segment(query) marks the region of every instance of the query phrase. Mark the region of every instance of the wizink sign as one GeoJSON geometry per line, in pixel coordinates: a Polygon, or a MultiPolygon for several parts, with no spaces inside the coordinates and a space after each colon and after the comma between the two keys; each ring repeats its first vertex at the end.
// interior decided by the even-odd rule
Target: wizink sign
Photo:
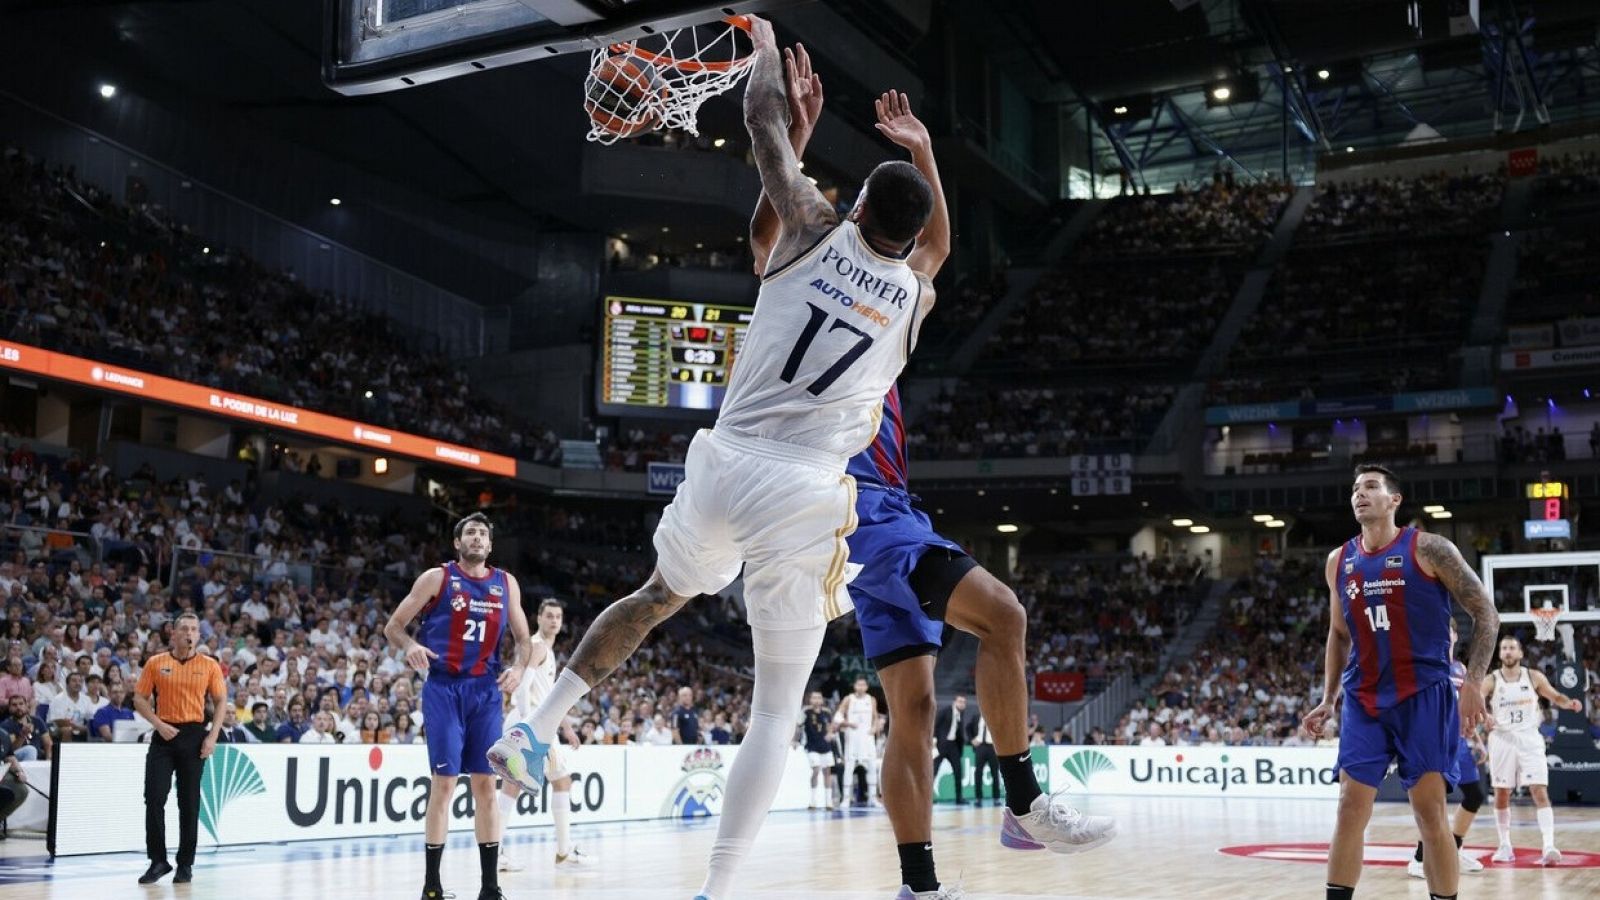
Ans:
{"type": "Polygon", "coordinates": [[[1153,796],[1226,796],[1286,798],[1337,798],[1336,748],[1231,747],[1062,747],[1051,747],[1052,786],[1089,794],[1135,794],[1153,796]]]}

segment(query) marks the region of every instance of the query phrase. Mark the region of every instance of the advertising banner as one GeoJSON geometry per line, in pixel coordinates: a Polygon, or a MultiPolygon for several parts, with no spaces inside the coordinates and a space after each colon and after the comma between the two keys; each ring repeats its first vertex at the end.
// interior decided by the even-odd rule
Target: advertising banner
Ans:
{"type": "Polygon", "coordinates": [[[0,340],[0,368],[29,373],[210,414],[245,421],[421,460],[508,476],[516,475],[516,460],[508,457],[278,403],[12,342],[0,340]]]}
{"type": "MultiPolygon", "coordinates": [[[[316,839],[421,834],[430,782],[426,748],[420,745],[365,745],[223,744],[207,761],[201,783],[200,840],[201,847],[316,839]]],[[[587,746],[567,754],[567,765],[573,772],[571,803],[574,823],[720,815],[727,773],[738,747],[650,746],[587,746]]],[[[52,850],[56,855],[144,851],[143,776],[147,746],[135,744],[66,744],[59,748],[52,850]]],[[[809,801],[809,771],[802,751],[792,748],[773,810],[804,809],[809,801]]],[[[538,795],[524,794],[517,799],[509,828],[550,825],[548,784],[538,795]]],[[[450,808],[449,827],[453,832],[472,828],[474,805],[466,777],[460,779],[450,808]]],[[[169,841],[178,836],[175,792],[167,804],[169,841]]]]}
{"type": "Polygon", "coordinates": [[[1174,746],[1164,747],[1070,746],[1051,746],[1049,766],[1053,788],[1091,794],[1193,797],[1237,797],[1303,799],[1338,799],[1339,788],[1336,747],[1220,747],[1174,746]]]}
{"type": "Polygon", "coordinates": [[[648,462],[647,467],[647,494],[659,496],[673,496],[681,483],[685,480],[685,465],[676,463],[648,462]]]}
{"type": "Polygon", "coordinates": [[[1428,412],[1493,406],[1497,398],[1496,391],[1488,388],[1465,388],[1460,389],[1404,393],[1392,395],[1210,407],[1205,410],[1206,424],[1214,426],[1266,422],[1279,422],[1313,418],[1329,418],[1385,412],[1428,412]]]}
{"type": "Polygon", "coordinates": [[[1035,699],[1044,702],[1069,702],[1083,699],[1086,681],[1082,672],[1042,672],[1035,673],[1034,684],[1035,699]]]}
{"type": "MultiPolygon", "coordinates": [[[[946,762],[935,758],[934,802],[952,802],[955,798],[953,774],[950,765],[946,762]]],[[[974,749],[970,745],[964,748],[962,758],[963,785],[962,798],[969,802],[976,799],[976,770],[974,749]]],[[[1031,747],[1032,762],[1036,777],[1041,787],[1048,794],[1051,790],[1051,774],[1049,770],[1049,747],[1031,747]]],[[[997,771],[986,770],[983,796],[987,801],[1004,796],[1004,788],[997,771]]]]}
{"type": "Polygon", "coordinates": [[[1506,370],[1519,370],[1600,365],[1600,347],[1528,351],[1508,350],[1501,354],[1501,369],[1506,370]]]}
{"type": "Polygon", "coordinates": [[[1600,318],[1591,318],[1569,319],[1558,323],[1556,327],[1559,333],[1562,345],[1566,347],[1571,347],[1600,344],[1600,318]]]}
{"type": "Polygon", "coordinates": [[[1509,326],[1507,330],[1507,346],[1513,349],[1546,349],[1555,345],[1555,327],[1550,324],[1539,325],[1509,326]]]}

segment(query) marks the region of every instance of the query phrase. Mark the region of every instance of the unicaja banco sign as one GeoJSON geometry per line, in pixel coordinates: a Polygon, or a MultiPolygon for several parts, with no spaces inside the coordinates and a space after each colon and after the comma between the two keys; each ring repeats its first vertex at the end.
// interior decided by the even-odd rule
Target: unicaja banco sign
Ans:
{"type": "Polygon", "coordinates": [[[1339,794],[1335,748],[1233,747],[1134,747],[1112,746],[1087,748],[1051,747],[1051,771],[1065,776],[1060,786],[1082,793],[1184,796],[1307,797],[1335,798],[1339,794]]]}

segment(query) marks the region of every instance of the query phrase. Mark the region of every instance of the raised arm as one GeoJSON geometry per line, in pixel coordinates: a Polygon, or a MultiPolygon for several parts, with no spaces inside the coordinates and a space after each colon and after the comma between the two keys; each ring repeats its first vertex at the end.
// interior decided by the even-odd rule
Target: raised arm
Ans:
{"type": "Polygon", "coordinates": [[[1333,715],[1340,693],[1340,678],[1351,646],[1351,637],[1344,621],[1342,608],[1338,593],[1336,573],[1341,551],[1337,548],[1329,554],[1325,566],[1325,577],[1330,593],[1330,619],[1325,651],[1325,671],[1323,696],[1321,703],[1304,717],[1302,724],[1304,730],[1313,736],[1320,737],[1324,734],[1326,721],[1333,715]]]}
{"type": "Polygon", "coordinates": [[[781,233],[774,246],[774,253],[785,263],[817,238],[821,233],[837,224],[837,215],[814,185],[803,175],[788,137],[789,109],[782,67],[770,21],[750,15],[754,60],[744,96],[744,115],[763,189],[779,220],[781,233]]]}
{"type": "Polygon", "coordinates": [[[1459,698],[1461,724],[1465,733],[1488,719],[1483,694],[1472,689],[1472,685],[1482,683],[1494,654],[1499,630],[1498,614],[1483,584],[1467,564],[1454,544],[1441,536],[1429,533],[1419,533],[1416,539],[1416,555],[1419,566],[1424,574],[1437,578],[1474,621],[1467,664],[1467,677],[1462,686],[1459,698]]]}
{"type": "Polygon", "coordinates": [[[951,236],[949,215],[929,134],[925,126],[911,111],[908,96],[892,89],[874,102],[877,119],[875,127],[891,141],[910,152],[912,163],[925,178],[932,190],[934,203],[928,222],[919,236],[908,260],[910,268],[931,280],[935,277],[951,252],[951,236]]]}
{"type": "MultiPolygon", "coordinates": [[[[794,48],[783,50],[789,114],[788,138],[797,160],[802,159],[824,102],[820,77],[813,71],[808,53],[802,44],[796,44],[794,48]]],[[[781,225],[776,211],[763,189],[750,222],[750,244],[754,260],[754,272],[759,277],[765,274],[772,250],[781,236],[781,225]]]]}

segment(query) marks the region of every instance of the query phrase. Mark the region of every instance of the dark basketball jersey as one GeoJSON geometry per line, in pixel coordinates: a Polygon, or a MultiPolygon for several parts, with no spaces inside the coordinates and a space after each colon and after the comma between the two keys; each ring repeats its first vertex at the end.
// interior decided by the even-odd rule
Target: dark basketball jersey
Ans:
{"type": "Polygon", "coordinates": [[[831,713],[825,709],[814,710],[809,708],[805,710],[803,729],[805,748],[807,752],[818,753],[826,753],[831,752],[831,746],[827,734],[827,729],[832,720],[831,713]]]}
{"type": "Polygon", "coordinates": [[[892,387],[882,403],[882,415],[877,433],[869,447],[849,460],[846,471],[860,483],[906,490],[908,483],[908,469],[906,440],[900,396],[897,385],[892,387]]]}
{"type": "Polygon", "coordinates": [[[1419,691],[1451,677],[1451,660],[1449,653],[1450,596],[1438,580],[1423,573],[1414,556],[1418,532],[1408,526],[1388,545],[1369,553],[1362,549],[1359,535],[1346,543],[1339,561],[1338,586],[1345,622],[1353,640],[1342,682],[1345,691],[1373,716],[1402,702],[1419,691]]]}
{"type": "Polygon", "coordinates": [[[476,578],[467,574],[453,561],[442,566],[444,575],[438,595],[423,609],[417,641],[438,655],[430,664],[430,672],[457,676],[497,676],[499,671],[499,648],[507,620],[508,581],[505,571],[491,567],[486,575],[476,578]]]}

